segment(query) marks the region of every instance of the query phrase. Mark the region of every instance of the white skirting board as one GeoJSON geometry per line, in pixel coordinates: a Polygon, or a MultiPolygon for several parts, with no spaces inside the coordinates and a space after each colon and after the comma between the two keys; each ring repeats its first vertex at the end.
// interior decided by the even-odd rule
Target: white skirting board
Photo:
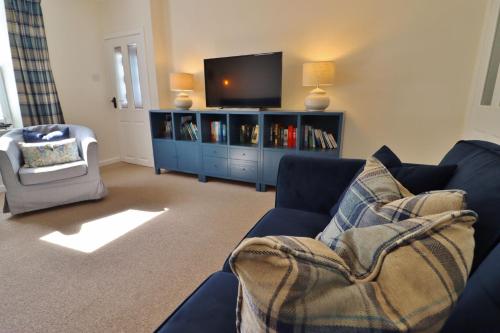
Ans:
{"type": "Polygon", "coordinates": [[[112,164],[119,162],[120,162],[120,157],[115,157],[111,158],[102,160],[99,161],[99,166],[104,166],[112,164]]]}

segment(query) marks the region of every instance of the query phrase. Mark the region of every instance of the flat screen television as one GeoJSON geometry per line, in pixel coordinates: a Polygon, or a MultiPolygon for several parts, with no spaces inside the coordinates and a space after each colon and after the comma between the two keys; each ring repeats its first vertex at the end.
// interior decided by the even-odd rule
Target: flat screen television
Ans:
{"type": "Polygon", "coordinates": [[[262,108],[281,107],[282,73],[282,52],[269,53],[228,57],[207,59],[204,60],[205,90],[206,102],[207,107],[250,108],[262,108]]]}

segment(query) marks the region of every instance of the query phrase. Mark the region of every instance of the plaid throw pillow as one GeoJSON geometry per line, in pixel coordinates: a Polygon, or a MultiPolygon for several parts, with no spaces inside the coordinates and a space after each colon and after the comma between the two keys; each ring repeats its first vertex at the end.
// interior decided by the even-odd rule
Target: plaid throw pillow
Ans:
{"type": "Polygon", "coordinates": [[[422,217],[416,217],[393,224],[350,229],[341,235],[333,251],[323,243],[310,238],[280,236],[248,239],[242,242],[233,253],[230,260],[231,266],[239,281],[236,324],[238,332],[394,332],[402,331],[438,332],[446,320],[458,297],[464,288],[472,262],[474,243],[472,226],[477,217],[473,211],[454,211],[422,217]]]}
{"type": "Polygon", "coordinates": [[[322,241],[306,238],[280,236],[248,239],[241,243],[230,258],[231,268],[240,281],[237,308],[237,327],[239,332],[307,332],[370,331],[383,332],[406,331],[439,331],[465,285],[472,262],[474,243],[472,226],[478,217],[473,211],[465,210],[465,193],[461,191],[436,191],[414,196],[398,183],[377,159],[368,159],[365,169],[353,183],[340,207],[338,219],[334,219],[320,236],[322,241]]]}
{"type": "Polygon", "coordinates": [[[396,180],[384,165],[373,157],[368,160],[362,173],[352,182],[340,204],[339,209],[323,232],[321,232],[316,238],[333,248],[339,235],[353,227],[363,227],[388,223],[393,223],[415,217],[425,216],[452,210],[465,209],[465,192],[457,190],[430,191],[414,196],[396,180]]]}

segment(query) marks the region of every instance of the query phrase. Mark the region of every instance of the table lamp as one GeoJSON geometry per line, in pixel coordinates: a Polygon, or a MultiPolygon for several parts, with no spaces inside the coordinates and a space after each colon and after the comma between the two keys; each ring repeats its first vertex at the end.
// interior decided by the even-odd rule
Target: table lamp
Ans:
{"type": "Polygon", "coordinates": [[[193,90],[193,74],[185,73],[170,73],[170,85],[171,91],[179,92],[174,101],[175,108],[188,110],[192,105],[192,100],[186,92],[193,90]]]}
{"type": "Polygon", "coordinates": [[[319,88],[319,86],[326,85],[331,85],[333,82],[333,78],[335,70],[335,64],[331,61],[322,61],[320,62],[311,62],[303,64],[303,86],[312,86],[316,87],[308,95],[305,100],[305,104],[307,111],[323,111],[330,105],[330,99],[325,90],[319,88]]]}

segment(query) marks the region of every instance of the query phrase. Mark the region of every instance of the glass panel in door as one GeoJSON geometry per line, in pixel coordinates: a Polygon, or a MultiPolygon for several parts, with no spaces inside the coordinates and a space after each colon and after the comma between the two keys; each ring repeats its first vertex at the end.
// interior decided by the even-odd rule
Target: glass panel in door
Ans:
{"type": "Polygon", "coordinates": [[[134,101],[134,105],[136,109],[143,109],[143,101],[142,97],[140,80],[138,58],[137,45],[136,43],[132,43],[127,45],[128,51],[129,62],[130,68],[130,76],[132,84],[132,88],[134,101]]]}
{"type": "Polygon", "coordinates": [[[127,88],[125,78],[125,72],[123,62],[123,57],[121,45],[114,48],[114,61],[116,85],[117,85],[116,89],[117,93],[117,102],[119,109],[123,109],[128,107],[127,88]]]}

